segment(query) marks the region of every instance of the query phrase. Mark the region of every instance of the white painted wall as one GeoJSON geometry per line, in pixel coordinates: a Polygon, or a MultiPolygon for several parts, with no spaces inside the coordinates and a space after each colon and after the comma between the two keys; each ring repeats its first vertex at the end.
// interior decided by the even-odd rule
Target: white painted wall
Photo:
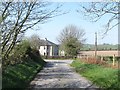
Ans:
{"type": "Polygon", "coordinates": [[[44,52],[45,54],[46,56],[48,51],[48,56],[58,56],[59,54],[59,47],[55,45],[53,46],[40,46],[39,50],[40,54],[44,56],[44,52]]]}
{"type": "Polygon", "coordinates": [[[47,54],[47,46],[40,46],[39,50],[40,54],[44,56],[44,52],[46,56],[47,54]]]}
{"type": "Polygon", "coordinates": [[[52,51],[53,46],[51,46],[49,47],[50,51],[49,49],[50,56],[53,56],[53,49],[52,51]]]}

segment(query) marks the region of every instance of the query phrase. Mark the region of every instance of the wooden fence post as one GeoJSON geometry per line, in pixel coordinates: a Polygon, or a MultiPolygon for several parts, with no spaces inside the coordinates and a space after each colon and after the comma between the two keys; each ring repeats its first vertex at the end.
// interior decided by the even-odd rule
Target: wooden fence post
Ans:
{"type": "Polygon", "coordinates": [[[103,61],[103,56],[101,56],[101,61],[103,61]]]}
{"type": "Polygon", "coordinates": [[[113,56],[113,67],[115,64],[115,53],[113,56]]]}
{"type": "Polygon", "coordinates": [[[87,54],[87,63],[89,59],[88,55],[87,54]]]}

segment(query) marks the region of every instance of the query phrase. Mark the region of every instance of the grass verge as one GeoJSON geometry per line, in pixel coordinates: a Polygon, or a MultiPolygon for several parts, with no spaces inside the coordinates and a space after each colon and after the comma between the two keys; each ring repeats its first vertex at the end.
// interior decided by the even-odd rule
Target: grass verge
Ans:
{"type": "Polygon", "coordinates": [[[116,69],[109,68],[105,68],[105,67],[94,64],[90,64],[83,62],[79,60],[74,60],[72,64],[70,65],[75,68],[76,72],[77,72],[88,79],[101,88],[103,88],[107,90],[118,90],[119,87],[120,89],[120,83],[118,79],[118,70],[116,69]]]}
{"type": "Polygon", "coordinates": [[[29,59],[31,60],[26,60],[26,61],[20,64],[12,65],[7,67],[2,76],[2,86],[3,90],[15,89],[16,88],[18,90],[23,90],[27,88],[31,80],[34,78],[38,71],[40,71],[43,67],[45,63],[42,59],[38,60],[34,61],[36,60],[29,59]]]}

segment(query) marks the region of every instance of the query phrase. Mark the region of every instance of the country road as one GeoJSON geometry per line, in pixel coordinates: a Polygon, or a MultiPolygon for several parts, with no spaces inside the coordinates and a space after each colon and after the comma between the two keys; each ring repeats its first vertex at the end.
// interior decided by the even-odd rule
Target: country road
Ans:
{"type": "Polygon", "coordinates": [[[93,88],[95,89],[91,89],[94,90],[96,89],[94,88],[98,88],[89,81],[80,75],[76,73],[72,67],[70,67],[70,63],[71,64],[73,60],[45,60],[47,63],[43,70],[39,72],[32,82],[30,84],[30,90],[38,90],[42,88],[93,88]]]}

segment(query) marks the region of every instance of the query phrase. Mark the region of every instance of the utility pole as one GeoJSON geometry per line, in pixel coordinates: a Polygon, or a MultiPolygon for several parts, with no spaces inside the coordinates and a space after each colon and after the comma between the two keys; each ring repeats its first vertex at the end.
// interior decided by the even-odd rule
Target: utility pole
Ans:
{"type": "Polygon", "coordinates": [[[97,61],[97,32],[95,32],[95,58],[97,61]]]}
{"type": "Polygon", "coordinates": [[[46,58],[47,60],[48,52],[48,47],[47,38],[45,38],[46,44],[45,42],[46,46],[46,58]]]}

